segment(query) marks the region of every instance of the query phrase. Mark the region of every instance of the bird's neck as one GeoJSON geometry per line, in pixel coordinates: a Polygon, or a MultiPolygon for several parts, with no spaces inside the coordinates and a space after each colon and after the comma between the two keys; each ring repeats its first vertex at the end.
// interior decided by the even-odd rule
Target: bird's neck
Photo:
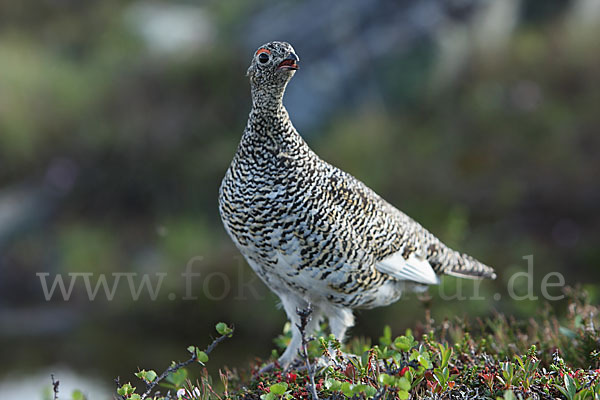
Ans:
{"type": "Polygon", "coordinates": [[[290,134],[292,135],[297,134],[289,118],[287,111],[282,102],[285,87],[280,90],[264,89],[260,87],[252,87],[252,108],[249,119],[249,131],[255,133],[266,142],[270,142],[279,146],[284,145],[289,139],[290,134]]]}
{"type": "Polygon", "coordinates": [[[285,90],[285,87],[280,90],[273,90],[272,88],[254,87],[251,88],[252,100],[252,107],[253,111],[257,111],[263,113],[276,113],[283,109],[284,109],[282,101],[285,90]]]}
{"type": "Polygon", "coordinates": [[[279,99],[277,103],[265,102],[264,100],[254,104],[250,113],[247,126],[240,145],[238,149],[238,157],[252,161],[252,163],[255,167],[262,163],[255,160],[268,160],[274,162],[283,154],[293,154],[297,157],[303,157],[309,153],[308,147],[294,127],[285,108],[279,99]]]}
{"type": "Polygon", "coordinates": [[[290,119],[287,111],[281,102],[273,105],[262,102],[258,105],[252,107],[249,118],[247,130],[265,143],[269,143],[278,147],[284,145],[290,140],[290,136],[294,136],[298,135],[290,119]]]}

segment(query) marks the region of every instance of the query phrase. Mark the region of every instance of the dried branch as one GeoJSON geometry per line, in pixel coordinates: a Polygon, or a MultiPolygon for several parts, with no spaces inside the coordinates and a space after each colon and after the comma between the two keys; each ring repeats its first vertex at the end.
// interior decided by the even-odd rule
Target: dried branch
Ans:
{"type": "Polygon", "coordinates": [[[314,339],[312,338],[306,338],[306,327],[311,318],[312,310],[311,304],[309,303],[306,309],[297,309],[296,311],[300,319],[300,324],[297,326],[301,334],[302,341],[301,350],[301,355],[304,359],[306,365],[309,381],[308,388],[312,396],[313,400],[319,400],[316,389],[315,380],[315,370],[314,366],[310,362],[308,352],[308,343],[314,339]]]}
{"type": "Polygon", "coordinates": [[[59,389],[58,391],[60,381],[58,380],[55,381],[54,376],[55,375],[51,374],[51,377],[53,389],[53,398],[54,400],[58,400],[58,395],[59,389]]]}
{"type": "MultiPolygon", "coordinates": [[[[197,361],[197,353],[193,351],[192,357],[186,361],[182,362],[172,365],[168,368],[159,376],[151,382],[147,384],[147,389],[141,397],[143,399],[147,398],[147,397],[158,383],[164,379],[170,374],[192,363],[193,362],[197,361]]],[[[204,351],[207,355],[211,353],[216,347],[220,343],[233,334],[233,328],[232,331],[220,336],[213,340],[213,341],[204,351]]]]}
{"type": "MultiPolygon", "coordinates": [[[[161,374],[151,382],[148,382],[146,386],[146,391],[141,395],[141,399],[146,399],[150,394],[155,387],[170,374],[175,372],[198,360],[197,352],[195,350],[192,354],[191,358],[185,361],[173,364],[170,366],[161,374]]],[[[230,331],[216,338],[204,351],[206,355],[210,354],[216,347],[216,346],[227,338],[231,337],[233,333],[233,326],[230,331]]],[[[117,396],[117,399],[122,400],[127,400],[122,396],[117,396]]],[[[117,387],[119,387],[119,377],[114,381],[117,383],[117,387]]]]}

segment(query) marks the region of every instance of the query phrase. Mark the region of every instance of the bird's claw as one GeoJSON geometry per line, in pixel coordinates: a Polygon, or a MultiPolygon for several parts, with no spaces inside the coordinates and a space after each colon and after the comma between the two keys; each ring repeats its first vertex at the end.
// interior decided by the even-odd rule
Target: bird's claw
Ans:
{"type": "Polygon", "coordinates": [[[261,375],[265,373],[268,373],[274,370],[277,366],[275,362],[270,362],[259,369],[258,374],[261,375]]]}

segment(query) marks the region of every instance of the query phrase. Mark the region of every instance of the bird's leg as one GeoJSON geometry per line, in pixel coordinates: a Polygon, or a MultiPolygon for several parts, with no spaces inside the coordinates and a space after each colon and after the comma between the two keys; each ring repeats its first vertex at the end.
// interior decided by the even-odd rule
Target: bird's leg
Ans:
{"type": "MultiPolygon", "coordinates": [[[[351,310],[346,308],[334,308],[330,310],[327,310],[327,314],[329,317],[329,323],[331,332],[338,341],[339,341],[341,345],[344,341],[347,329],[354,325],[354,317],[351,310]]],[[[333,346],[330,346],[330,352],[332,357],[336,357],[337,349],[333,348],[333,346]]]]}
{"type": "MultiPolygon", "coordinates": [[[[292,336],[291,340],[283,354],[279,358],[277,362],[281,368],[285,370],[289,368],[294,360],[297,358],[302,342],[301,335],[298,330],[296,326],[297,321],[290,319],[292,326],[292,336]]],[[[263,367],[259,370],[259,374],[270,372],[276,367],[276,362],[271,362],[263,367]]]]}
{"type": "Polygon", "coordinates": [[[426,292],[416,294],[418,299],[424,307],[425,311],[425,326],[426,332],[430,332],[432,330],[433,320],[431,317],[431,310],[432,298],[428,291],[424,291],[426,292]]]}
{"type": "Polygon", "coordinates": [[[340,308],[336,307],[331,309],[326,312],[328,316],[331,332],[340,342],[344,342],[345,335],[348,328],[354,325],[354,317],[351,310],[347,308],[340,308]]]}
{"type": "Polygon", "coordinates": [[[292,320],[292,336],[291,340],[283,354],[279,357],[278,361],[283,369],[287,369],[291,364],[293,360],[297,357],[301,344],[301,336],[298,329],[295,325],[296,321],[292,320]]]}

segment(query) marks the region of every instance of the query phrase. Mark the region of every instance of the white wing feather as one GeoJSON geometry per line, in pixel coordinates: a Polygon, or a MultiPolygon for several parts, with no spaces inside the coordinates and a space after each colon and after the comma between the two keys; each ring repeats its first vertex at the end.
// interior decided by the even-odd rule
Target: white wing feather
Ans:
{"type": "Polygon", "coordinates": [[[417,257],[414,253],[409,256],[408,259],[404,259],[401,252],[396,252],[386,259],[379,262],[375,266],[379,271],[387,274],[397,279],[432,285],[436,285],[441,281],[427,260],[417,257]]]}

